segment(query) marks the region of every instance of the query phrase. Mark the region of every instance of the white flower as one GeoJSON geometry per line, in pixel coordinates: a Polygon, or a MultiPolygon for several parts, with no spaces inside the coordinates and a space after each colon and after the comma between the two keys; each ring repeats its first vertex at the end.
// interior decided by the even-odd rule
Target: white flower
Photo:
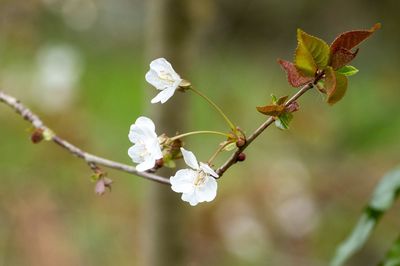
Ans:
{"type": "Polygon", "coordinates": [[[156,163],[156,160],[160,159],[163,157],[158,138],[155,132],[155,126],[152,120],[146,117],[142,117],[137,118],[136,123],[131,125],[129,135],[128,134],[129,139],[134,145],[128,149],[128,154],[131,158],[133,162],[138,163],[136,169],[141,172],[148,170],[154,167],[156,163]]]}
{"type": "Polygon", "coordinates": [[[151,101],[151,103],[155,103],[159,102],[164,103],[171,97],[172,97],[182,80],[178,74],[174,70],[169,62],[164,58],[160,58],[153,60],[150,64],[150,70],[147,72],[145,77],[147,82],[154,86],[157,89],[162,91],[155,97],[151,101]]]}
{"type": "Polygon", "coordinates": [[[170,177],[170,181],[172,186],[172,190],[179,193],[182,193],[182,200],[190,203],[190,205],[194,206],[201,202],[209,202],[213,200],[216,196],[217,190],[217,182],[214,177],[218,177],[217,173],[208,165],[201,162],[199,163],[193,153],[182,148],[181,150],[185,163],[193,169],[182,169],[176,172],[175,176],[170,177]]]}

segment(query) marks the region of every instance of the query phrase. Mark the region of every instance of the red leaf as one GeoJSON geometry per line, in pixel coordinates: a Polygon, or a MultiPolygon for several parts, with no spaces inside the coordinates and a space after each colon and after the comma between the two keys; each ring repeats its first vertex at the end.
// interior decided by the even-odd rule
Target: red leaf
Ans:
{"type": "Polygon", "coordinates": [[[341,48],[335,52],[332,56],[331,61],[331,65],[334,70],[336,70],[346,65],[350,62],[355,58],[357,54],[359,49],[358,49],[354,52],[351,51],[345,48],[341,48]]]}
{"type": "Polygon", "coordinates": [[[291,86],[295,87],[299,87],[308,83],[312,81],[313,79],[312,77],[308,77],[302,76],[300,72],[297,69],[294,64],[288,61],[280,59],[278,59],[278,62],[285,71],[286,71],[287,75],[288,82],[289,82],[291,86]]]}
{"type": "Polygon", "coordinates": [[[350,50],[358,45],[363,41],[369,37],[370,35],[381,27],[381,23],[376,23],[371,29],[367,30],[358,30],[346,32],[341,34],[335,39],[331,45],[331,54],[333,54],[337,52],[340,48],[344,48],[348,50],[350,50]]]}

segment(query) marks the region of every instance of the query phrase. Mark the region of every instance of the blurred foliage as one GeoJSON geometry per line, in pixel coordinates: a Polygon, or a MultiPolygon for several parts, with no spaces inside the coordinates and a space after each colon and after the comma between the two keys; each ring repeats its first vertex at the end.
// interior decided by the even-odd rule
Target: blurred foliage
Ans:
{"type": "MultiPolygon", "coordinates": [[[[378,184],[377,184],[372,197],[369,203],[366,207],[360,219],[349,237],[339,246],[333,259],[331,265],[336,266],[344,265],[347,260],[364,246],[374,228],[385,213],[387,211],[392,207],[398,196],[400,189],[400,167],[386,174],[378,184]]],[[[396,247],[394,246],[394,251],[396,251],[396,247]]],[[[395,252],[392,257],[397,253],[395,252]]]]}
{"type": "MultiPolygon", "coordinates": [[[[400,95],[397,65],[399,58],[398,46],[399,2],[394,0],[380,1],[254,1],[193,1],[193,18],[198,26],[193,29],[190,44],[195,55],[191,60],[191,71],[175,69],[221,105],[248,134],[266,118],[257,114],[255,107],[267,103],[271,94],[288,95],[297,91],[289,86],[275,58],[291,58],[295,43],[295,31],[299,28],[327,40],[346,30],[368,27],[377,21],[382,22],[383,28],[361,48],[362,55],[351,63],[361,71],[352,78],[345,98],[333,107],[326,106],[322,95],[313,90],[300,100],[300,111],[295,113],[290,130],[284,132],[271,128],[248,149],[246,161],[232,168],[219,182],[219,193],[215,202],[191,208],[182,203],[189,215],[182,231],[187,238],[188,265],[327,265],[337,244],[345,238],[378,179],[387,170],[398,164],[400,118],[397,114],[400,95]]],[[[149,63],[145,60],[146,13],[144,1],[62,0],[2,0],[0,6],[0,87],[28,104],[60,135],[88,151],[127,163],[128,128],[140,114],[146,115],[150,100],[156,92],[145,85],[144,78],[149,63]],[[48,70],[62,69],[59,79],[46,80],[48,70]],[[68,80],[62,73],[72,71],[68,80]]],[[[142,265],[146,234],[142,218],[149,211],[144,200],[149,186],[158,185],[124,173],[109,170],[109,175],[115,182],[112,193],[101,197],[95,195],[90,171],[84,163],[49,143],[31,145],[26,123],[4,106],[0,106],[0,164],[2,184],[0,190],[0,265],[142,265]]],[[[398,233],[398,216],[389,210],[361,252],[348,265],[377,265],[398,233]]],[[[188,93],[191,110],[176,110],[190,112],[190,128],[224,130],[223,123],[203,101],[188,93]]],[[[213,137],[189,138],[184,142],[202,158],[210,156],[219,141],[213,137]]]]}

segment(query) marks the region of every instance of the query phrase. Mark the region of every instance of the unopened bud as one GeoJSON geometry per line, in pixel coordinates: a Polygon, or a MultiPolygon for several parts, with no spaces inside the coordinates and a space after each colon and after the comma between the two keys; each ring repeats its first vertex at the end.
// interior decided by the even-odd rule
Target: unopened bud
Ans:
{"type": "Polygon", "coordinates": [[[189,89],[191,87],[191,83],[189,81],[182,79],[182,80],[179,85],[179,86],[183,91],[189,89]]]}
{"type": "Polygon", "coordinates": [[[244,154],[243,152],[241,153],[237,156],[236,161],[241,162],[245,160],[246,158],[245,152],[244,154]]]}
{"type": "Polygon", "coordinates": [[[31,136],[31,141],[35,144],[36,144],[43,140],[44,136],[43,135],[43,129],[39,128],[38,128],[36,129],[35,129],[31,136]]]}
{"type": "Polygon", "coordinates": [[[245,145],[246,144],[246,140],[242,137],[239,137],[237,141],[236,140],[236,145],[237,147],[241,147],[245,145]]]}
{"type": "Polygon", "coordinates": [[[162,157],[161,159],[156,160],[155,165],[156,168],[160,168],[164,165],[164,161],[162,157]]]}
{"type": "Polygon", "coordinates": [[[290,113],[297,111],[298,111],[300,107],[299,105],[296,101],[294,102],[293,102],[286,107],[286,111],[290,113]]]}
{"type": "Polygon", "coordinates": [[[98,195],[103,195],[105,192],[107,187],[111,192],[111,188],[112,180],[110,179],[105,177],[101,177],[96,183],[95,188],[95,193],[98,195]]]}

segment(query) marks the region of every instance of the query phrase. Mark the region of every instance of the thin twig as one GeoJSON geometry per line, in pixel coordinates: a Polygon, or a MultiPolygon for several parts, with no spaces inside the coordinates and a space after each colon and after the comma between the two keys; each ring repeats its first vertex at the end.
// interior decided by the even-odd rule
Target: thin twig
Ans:
{"type": "MultiPolygon", "coordinates": [[[[245,144],[237,149],[225,163],[216,170],[216,172],[219,176],[219,178],[233,165],[237,162],[237,159],[240,153],[242,153],[259,135],[275,121],[275,118],[271,116],[248,137],[245,144]]],[[[309,90],[313,88],[323,76],[325,74],[321,71],[315,78],[313,82],[308,84],[304,86],[285,103],[285,107],[287,107],[301,97],[305,93],[309,90]]]]}
{"type": "MultiPolygon", "coordinates": [[[[77,157],[86,161],[92,169],[92,165],[99,165],[129,173],[154,181],[164,184],[170,184],[169,179],[149,172],[138,172],[135,167],[110,160],[88,153],[84,151],[58,136],[54,134],[51,140],[58,145],[62,147],[77,157]]],[[[15,98],[1,91],[0,92],[0,102],[3,102],[12,108],[26,120],[30,122],[35,128],[49,131],[52,132],[40,119],[39,117],[21,103],[15,98]]],[[[248,137],[244,145],[238,148],[224,164],[216,170],[216,171],[220,178],[230,167],[236,163],[239,155],[267,128],[275,121],[275,117],[270,117],[248,137]]],[[[286,108],[287,107],[294,102],[309,90],[313,88],[322,77],[323,77],[324,73],[319,73],[315,78],[313,82],[304,86],[285,103],[286,108]]]]}
{"type": "MultiPolygon", "coordinates": [[[[53,135],[51,140],[55,143],[68,151],[77,157],[85,160],[92,169],[92,164],[99,165],[129,173],[154,181],[164,184],[170,184],[169,179],[152,173],[145,172],[141,172],[137,171],[135,167],[128,165],[103,158],[86,152],[58,136],[57,135],[53,135]]],[[[36,129],[41,129],[45,132],[46,131],[52,132],[52,130],[46,126],[36,114],[26,107],[15,98],[1,91],[0,92],[0,102],[4,102],[5,104],[9,106],[13,109],[26,120],[32,124],[36,129]]]]}

